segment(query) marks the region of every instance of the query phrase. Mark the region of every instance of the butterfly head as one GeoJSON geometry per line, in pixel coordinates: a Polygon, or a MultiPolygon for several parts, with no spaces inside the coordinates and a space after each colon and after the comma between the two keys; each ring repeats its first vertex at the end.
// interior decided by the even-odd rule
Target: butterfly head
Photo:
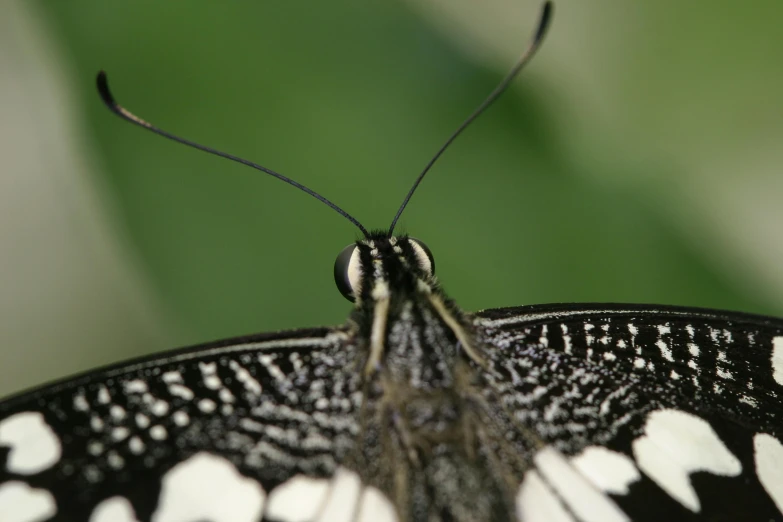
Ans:
{"type": "Polygon", "coordinates": [[[358,304],[382,297],[389,292],[389,288],[412,291],[424,287],[431,289],[434,284],[435,262],[430,249],[420,240],[406,236],[389,236],[385,234],[372,234],[367,238],[345,247],[337,257],[334,267],[335,281],[340,292],[348,299],[358,304]]]}

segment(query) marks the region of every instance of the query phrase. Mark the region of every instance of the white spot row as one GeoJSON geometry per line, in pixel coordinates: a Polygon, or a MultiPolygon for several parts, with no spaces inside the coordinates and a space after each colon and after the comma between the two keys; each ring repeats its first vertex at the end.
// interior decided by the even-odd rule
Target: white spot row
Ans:
{"type": "MultiPolygon", "coordinates": [[[[664,409],[649,414],[642,435],[633,442],[632,449],[636,464],[627,456],[601,447],[589,447],[568,462],[553,448],[545,448],[534,457],[535,468],[527,472],[516,498],[518,515],[528,522],[544,521],[620,522],[628,519],[605,493],[627,494],[631,484],[640,479],[639,469],[679,503],[696,513],[701,507],[689,474],[704,471],[723,476],[736,476],[742,472],[741,463],[726,447],[706,421],[683,411],[664,409]]],[[[263,514],[288,522],[311,520],[326,521],[390,522],[397,520],[393,506],[377,489],[364,486],[356,473],[341,468],[330,480],[298,476],[274,489],[268,496],[257,482],[240,474],[229,460],[207,453],[199,453],[176,466],[164,477],[160,503],[152,522],[165,522],[208,518],[217,522],[256,520],[263,514]]],[[[62,455],[59,439],[39,412],[23,412],[0,421],[0,446],[10,447],[6,467],[9,472],[20,474],[38,473],[56,464],[62,455]]],[[[24,522],[43,519],[54,515],[54,501],[47,491],[31,488],[19,480],[0,484],[0,521],[24,522]]],[[[783,514],[783,444],[772,435],[761,433],[754,437],[754,460],[759,481],[783,514]]],[[[95,510],[89,522],[136,521],[131,505],[119,496],[103,501],[95,510]]],[[[129,448],[135,455],[144,451],[143,442],[135,436],[129,439],[129,448]]],[[[167,437],[166,429],[156,424],[150,430],[151,438],[161,440],[167,437]]],[[[110,466],[120,469],[125,463],[119,454],[113,453],[107,456],[110,466]]],[[[125,439],[129,433],[114,430],[114,439],[125,439]]],[[[94,447],[90,453],[102,453],[103,447],[94,447]]],[[[188,423],[188,418],[181,418],[177,424],[188,423]]]]}
{"type": "MultiPolygon", "coordinates": [[[[641,478],[640,470],[673,498],[693,512],[700,512],[701,504],[690,480],[690,473],[707,472],[722,476],[738,476],[742,471],[741,463],[726,447],[706,421],[683,411],[664,409],[653,412],[648,416],[643,435],[633,442],[632,448],[636,464],[626,455],[598,446],[588,447],[568,462],[553,448],[545,448],[534,457],[536,468],[527,472],[516,499],[518,516],[527,522],[551,521],[562,522],[620,521],[628,519],[603,492],[618,495],[628,494],[630,485],[641,478]]],[[[763,433],[755,435],[754,442],[756,471],[760,482],[779,510],[783,513],[783,444],[773,436],[763,433]]]]}
{"type": "MultiPolygon", "coordinates": [[[[574,522],[578,520],[582,522],[628,522],[629,518],[619,509],[610,497],[604,494],[579,471],[573,466],[555,449],[548,447],[537,453],[534,459],[536,469],[527,471],[516,498],[517,517],[526,522],[574,522]]],[[[609,482],[617,482],[614,478],[609,482]]]]}
{"type": "MultiPolygon", "coordinates": [[[[319,479],[303,476],[296,476],[276,488],[268,495],[256,481],[240,474],[234,465],[224,458],[207,453],[199,453],[171,469],[163,479],[159,504],[151,522],[175,522],[202,520],[217,522],[256,522],[262,515],[283,522],[397,522],[395,511],[388,499],[375,488],[363,486],[358,474],[341,467],[331,479],[319,479]]],[[[136,514],[127,499],[116,496],[103,501],[93,512],[88,522],[137,522],[136,514]]]]}

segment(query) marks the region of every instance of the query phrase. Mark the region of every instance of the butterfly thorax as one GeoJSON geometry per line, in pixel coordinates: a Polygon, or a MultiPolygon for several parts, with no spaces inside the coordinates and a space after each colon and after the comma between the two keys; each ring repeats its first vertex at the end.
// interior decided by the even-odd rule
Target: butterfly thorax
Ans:
{"type": "Polygon", "coordinates": [[[361,348],[365,399],[361,416],[362,434],[359,440],[360,468],[367,471],[367,476],[392,499],[404,520],[508,520],[513,512],[508,493],[517,485],[506,482],[500,455],[502,448],[482,435],[487,432],[488,410],[476,388],[482,369],[483,359],[465,316],[443,293],[416,242],[408,238],[374,237],[358,244],[361,262],[362,282],[353,319],[367,345],[361,348]]]}

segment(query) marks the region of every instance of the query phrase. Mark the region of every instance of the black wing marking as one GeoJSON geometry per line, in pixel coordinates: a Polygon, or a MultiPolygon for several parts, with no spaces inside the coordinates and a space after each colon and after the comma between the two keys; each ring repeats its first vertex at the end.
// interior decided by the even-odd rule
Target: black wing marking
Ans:
{"type": "Polygon", "coordinates": [[[149,520],[157,509],[178,510],[181,506],[167,507],[161,491],[168,472],[177,466],[177,480],[187,482],[189,474],[214,473],[213,481],[229,481],[246,488],[262,488],[261,497],[296,474],[331,478],[344,454],[350,450],[358,429],[354,415],[361,399],[357,387],[353,339],[342,329],[301,330],[222,341],[110,367],[21,394],[0,403],[0,497],[25,499],[56,520],[87,520],[102,501],[101,521],[111,519],[112,508],[135,514],[137,520],[149,520]]]}
{"type": "MultiPolygon", "coordinates": [[[[497,398],[507,412],[540,437],[542,443],[554,447],[635,520],[783,520],[783,475],[770,468],[783,469],[783,355],[777,345],[783,341],[783,321],[775,318],[701,309],[631,305],[553,305],[487,310],[475,314],[473,324],[491,362],[485,376],[488,395],[497,398]]],[[[584,519],[587,512],[565,502],[578,521],[584,519]]],[[[553,486],[555,494],[563,498],[557,484],[553,486]]]]}

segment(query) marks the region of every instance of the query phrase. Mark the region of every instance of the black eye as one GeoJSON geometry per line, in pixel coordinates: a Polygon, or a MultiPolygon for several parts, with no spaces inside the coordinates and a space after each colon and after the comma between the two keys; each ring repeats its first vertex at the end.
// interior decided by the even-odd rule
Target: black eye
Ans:
{"type": "Polygon", "coordinates": [[[344,297],[351,301],[355,301],[355,297],[361,290],[362,275],[361,270],[361,264],[359,254],[359,250],[356,244],[351,244],[344,248],[337,257],[334,267],[334,276],[337,287],[344,297]]]}
{"type": "Polygon", "coordinates": [[[418,260],[420,268],[430,275],[434,275],[435,271],[435,267],[434,258],[432,253],[425,243],[415,238],[409,238],[410,243],[418,260]]]}

